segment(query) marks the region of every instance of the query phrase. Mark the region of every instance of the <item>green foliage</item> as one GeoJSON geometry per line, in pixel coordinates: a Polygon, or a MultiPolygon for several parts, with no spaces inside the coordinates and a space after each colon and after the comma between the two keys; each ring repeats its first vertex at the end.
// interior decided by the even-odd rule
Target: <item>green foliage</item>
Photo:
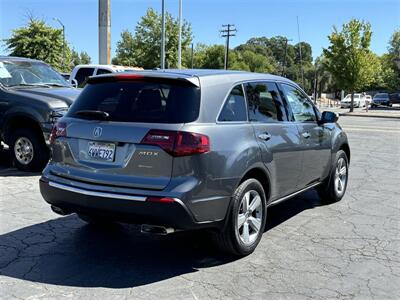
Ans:
{"type": "MultiPolygon", "coordinates": [[[[151,69],[160,66],[161,28],[161,15],[154,10],[150,8],[136,26],[134,36],[126,29],[121,35],[121,39],[117,44],[116,56],[112,61],[116,63],[125,65],[142,67],[146,69],[151,69]]],[[[177,67],[177,61],[178,35],[179,25],[178,20],[173,18],[171,14],[167,13],[166,18],[166,64],[168,68],[172,68],[177,67]]],[[[184,52],[191,42],[192,38],[192,33],[190,24],[184,20],[182,28],[182,49],[184,52]]]]}
{"type": "Polygon", "coordinates": [[[400,57],[400,30],[398,30],[394,32],[389,42],[389,46],[388,48],[389,54],[399,57],[400,57]]]}
{"type": "Polygon", "coordinates": [[[76,65],[83,64],[89,64],[91,63],[91,59],[89,55],[84,51],[83,51],[79,53],[73,49],[72,49],[69,62],[69,70],[72,70],[76,65]]]}
{"type": "Polygon", "coordinates": [[[135,53],[134,37],[133,37],[132,33],[127,30],[124,30],[121,34],[121,38],[117,43],[116,53],[116,57],[113,58],[112,63],[117,65],[132,66],[136,66],[135,53]]]}
{"type": "Polygon", "coordinates": [[[30,17],[26,26],[14,30],[10,38],[5,40],[6,47],[9,52],[9,55],[29,58],[41,60],[49,64],[58,71],[67,72],[71,71],[74,66],[78,64],[89,64],[91,60],[90,56],[84,51],[80,53],[80,54],[73,49],[71,50],[66,40],[65,47],[65,57],[64,59],[63,46],[63,36],[62,29],[56,29],[47,25],[44,21],[30,17]]]}
{"type": "Polygon", "coordinates": [[[376,75],[379,71],[379,62],[376,57],[369,49],[372,33],[370,24],[353,19],[348,23],[343,25],[342,31],[339,32],[336,28],[328,38],[330,42],[329,48],[322,50],[326,59],[324,62],[326,69],[332,74],[339,89],[341,89],[352,92],[359,91],[371,85],[375,79],[376,75]]]}
{"type": "Polygon", "coordinates": [[[58,70],[61,70],[63,55],[63,37],[61,29],[55,29],[47,25],[43,20],[39,20],[31,17],[26,26],[13,30],[11,38],[5,40],[6,49],[9,51],[11,56],[17,56],[42,60],[49,64],[58,70]]]}

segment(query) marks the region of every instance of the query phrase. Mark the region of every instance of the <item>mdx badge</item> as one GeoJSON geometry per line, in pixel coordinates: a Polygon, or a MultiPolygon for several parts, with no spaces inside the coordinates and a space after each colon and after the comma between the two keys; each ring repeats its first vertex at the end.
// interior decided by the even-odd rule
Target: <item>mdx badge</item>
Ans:
{"type": "Polygon", "coordinates": [[[154,151],[140,151],[139,154],[141,156],[150,156],[154,157],[159,155],[159,153],[154,151]]]}
{"type": "Polygon", "coordinates": [[[100,137],[102,134],[102,128],[100,127],[95,127],[93,132],[93,136],[96,137],[100,137]]]}

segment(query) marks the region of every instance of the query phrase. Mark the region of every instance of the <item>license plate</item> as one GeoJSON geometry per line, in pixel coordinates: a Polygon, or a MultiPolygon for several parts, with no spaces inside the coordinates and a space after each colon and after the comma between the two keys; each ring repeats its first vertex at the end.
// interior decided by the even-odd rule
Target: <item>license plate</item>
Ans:
{"type": "Polygon", "coordinates": [[[88,145],[88,151],[87,153],[89,158],[94,160],[98,160],[110,162],[114,161],[115,151],[115,144],[111,143],[107,143],[89,142],[88,145]]]}

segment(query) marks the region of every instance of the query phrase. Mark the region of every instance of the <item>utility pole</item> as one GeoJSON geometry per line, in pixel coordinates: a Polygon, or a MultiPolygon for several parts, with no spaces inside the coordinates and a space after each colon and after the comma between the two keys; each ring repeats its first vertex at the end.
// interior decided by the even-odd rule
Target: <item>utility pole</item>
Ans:
{"type": "Polygon", "coordinates": [[[194,45],[192,42],[191,47],[191,69],[193,69],[194,63],[194,45]]]}
{"type": "Polygon", "coordinates": [[[63,23],[57,18],[52,18],[56,21],[62,26],[63,37],[63,41],[62,58],[62,70],[64,73],[65,69],[66,54],[65,50],[66,46],[65,35],[65,27],[63,23]]]}
{"type": "Polygon", "coordinates": [[[286,63],[287,55],[287,51],[288,41],[292,41],[290,38],[290,40],[286,38],[285,39],[284,54],[284,56],[282,70],[281,76],[284,76],[285,78],[285,71],[286,63]]]}
{"type": "Polygon", "coordinates": [[[98,17],[99,21],[99,64],[110,64],[111,62],[111,11],[110,0],[99,0],[99,13],[98,17]]]}
{"type": "Polygon", "coordinates": [[[302,57],[301,42],[300,35],[299,24],[299,20],[297,15],[296,19],[297,17],[297,27],[299,43],[299,48],[300,64],[301,73],[302,83],[302,87],[305,88],[304,83],[304,75],[302,61],[302,57]]]}
{"type": "Polygon", "coordinates": [[[236,29],[234,24],[225,24],[227,25],[222,25],[223,29],[220,31],[222,37],[226,37],[226,47],[225,52],[224,69],[226,70],[228,69],[229,55],[229,45],[230,37],[236,36],[235,32],[237,32],[237,29],[236,29]]]}
{"type": "Polygon", "coordinates": [[[181,46],[182,32],[182,0],[179,0],[179,25],[178,42],[178,69],[181,69],[181,50],[182,44],[181,46]]]}
{"type": "Polygon", "coordinates": [[[161,35],[161,69],[165,69],[165,0],[162,0],[162,21],[161,28],[162,26],[161,35]]]}

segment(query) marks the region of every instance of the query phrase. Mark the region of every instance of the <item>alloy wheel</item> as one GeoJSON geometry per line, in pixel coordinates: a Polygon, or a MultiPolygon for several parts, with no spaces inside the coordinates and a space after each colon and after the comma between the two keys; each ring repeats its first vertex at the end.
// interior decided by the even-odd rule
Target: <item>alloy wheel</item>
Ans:
{"type": "Polygon", "coordinates": [[[33,160],[34,154],[33,144],[32,143],[28,138],[24,137],[19,137],[16,141],[14,147],[14,153],[17,160],[17,161],[23,165],[28,165],[33,160]]]}
{"type": "Polygon", "coordinates": [[[344,158],[342,157],[338,159],[336,168],[335,173],[335,182],[334,180],[336,194],[337,193],[340,197],[344,192],[346,187],[347,181],[347,164],[344,158]]]}
{"type": "Polygon", "coordinates": [[[255,241],[256,241],[260,233],[263,217],[262,199],[259,193],[254,190],[250,190],[245,193],[241,201],[238,212],[236,229],[242,242],[246,245],[251,245],[255,241]]]}

